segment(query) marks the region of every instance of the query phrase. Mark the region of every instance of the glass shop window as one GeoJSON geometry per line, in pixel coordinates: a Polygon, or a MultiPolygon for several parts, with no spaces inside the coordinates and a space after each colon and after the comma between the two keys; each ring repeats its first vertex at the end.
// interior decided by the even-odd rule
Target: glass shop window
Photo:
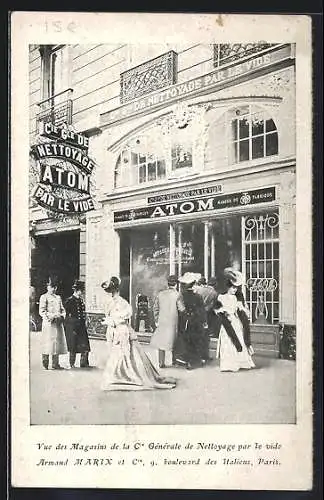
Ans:
{"type": "Polygon", "coordinates": [[[249,216],[242,217],[243,231],[244,235],[242,253],[246,279],[246,298],[251,314],[253,323],[258,323],[262,322],[266,323],[275,324],[279,322],[279,241],[279,217],[277,212],[272,212],[249,216]]]}

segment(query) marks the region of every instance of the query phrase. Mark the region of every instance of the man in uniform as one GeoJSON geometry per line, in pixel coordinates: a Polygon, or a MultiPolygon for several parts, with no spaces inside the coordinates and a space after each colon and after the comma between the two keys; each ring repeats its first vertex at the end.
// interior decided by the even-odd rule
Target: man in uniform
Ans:
{"type": "Polygon", "coordinates": [[[83,281],[76,280],[72,286],[73,292],[72,296],[67,299],[65,303],[66,316],[65,323],[65,330],[67,343],[69,354],[69,359],[71,368],[75,368],[76,354],[80,352],[80,368],[89,368],[89,357],[90,347],[86,324],[85,305],[82,296],[85,287],[83,281]]]}

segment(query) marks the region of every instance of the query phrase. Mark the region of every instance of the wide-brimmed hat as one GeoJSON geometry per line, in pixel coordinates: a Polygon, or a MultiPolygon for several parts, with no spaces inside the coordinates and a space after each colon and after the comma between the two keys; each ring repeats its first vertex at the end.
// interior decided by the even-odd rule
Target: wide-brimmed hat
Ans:
{"type": "Polygon", "coordinates": [[[236,270],[232,268],[225,268],[224,271],[224,275],[227,280],[234,286],[239,287],[243,285],[244,279],[243,281],[243,276],[241,272],[236,270]]]}
{"type": "Polygon", "coordinates": [[[84,291],[85,289],[85,284],[84,282],[79,280],[75,280],[72,286],[72,289],[76,291],[81,290],[79,291],[84,291]]]}
{"type": "Polygon", "coordinates": [[[104,281],[101,285],[101,286],[106,292],[110,293],[114,291],[119,291],[120,281],[119,277],[113,276],[108,280],[104,281]]]}
{"type": "Polygon", "coordinates": [[[178,283],[178,279],[176,275],[170,275],[167,280],[168,285],[170,286],[174,286],[178,283]]]}
{"type": "Polygon", "coordinates": [[[192,284],[199,280],[201,278],[201,274],[200,273],[186,272],[183,276],[179,278],[179,282],[187,285],[192,284]]]}

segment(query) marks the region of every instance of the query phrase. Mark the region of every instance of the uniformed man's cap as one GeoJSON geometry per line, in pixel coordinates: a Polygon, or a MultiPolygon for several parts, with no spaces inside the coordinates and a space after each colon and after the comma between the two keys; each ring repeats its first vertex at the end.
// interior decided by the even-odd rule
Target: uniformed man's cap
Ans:
{"type": "Polygon", "coordinates": [[[84,291],[85,287],[85,283],[84,282],[79,280],[75,280],[72,286],[72,289],[76,291],[81,290],[79,291],[84,291]]]}

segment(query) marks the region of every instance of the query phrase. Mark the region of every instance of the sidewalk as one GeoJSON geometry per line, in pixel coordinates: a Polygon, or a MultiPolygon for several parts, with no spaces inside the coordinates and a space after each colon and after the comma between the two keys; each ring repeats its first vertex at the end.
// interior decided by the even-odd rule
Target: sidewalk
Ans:
{"type": "MultiPolygon", "coordinates": [[[[71,425],[112,424],[252,424],[256,423],[265,424],[295,423],[295,362],[258,356],[253,357],[258,368],[250,371],[241,371],[237,373],[220,373],[217,359],[211,362],[208,366],[191,371],[180,368],[170,367],[163,370],[163,374],[177,378],[178,384],[174,390],[161,390],[126,392],[101,392],[99,388],[107,350],[103,340],[91,340],[91,348],[90,363],[96,367],[91,370],[78,369],[57,371],[44,370],[41,365],[41,334],[33,331],[30,336],[31,362],[30,388],[31,400],[31,424],[55,424],[71,425]]],[[[156,365],[158,356],[149,346],[143,347],[156,365]]],[[[61,356],[62,365],[68,367],[67,356],[61,356]]]]}

